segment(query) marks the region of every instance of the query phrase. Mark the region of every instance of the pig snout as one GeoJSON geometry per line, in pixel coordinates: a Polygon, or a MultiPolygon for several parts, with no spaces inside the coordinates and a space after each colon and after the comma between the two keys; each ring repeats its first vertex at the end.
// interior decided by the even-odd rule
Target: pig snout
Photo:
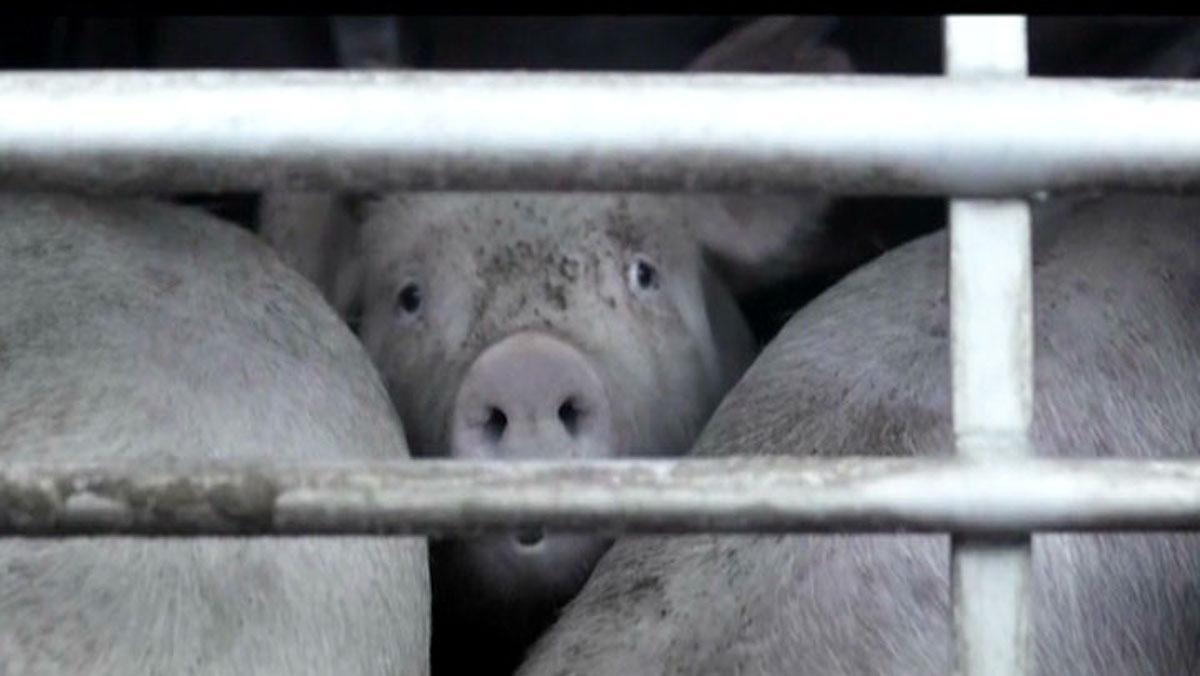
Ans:
{"type": "Polygon", "coordinates": [[[612,456],[613,434],[610,404],[600,377],[582,352],[558,338],[539,333],[526,332],[508,336],[484,350],[469,368],[460,386],[452,416],[451,451],[452,457],[478,459],[573,458],[612,456]]]}
{"type": "MultiPolygon", "coordinates": [[[[584,354],[564,341],[543,333],[525,332],[506,337],[483,351],[469,368],[460,386],[452,415],[451,457],[470,459],[582,458],[613,456],[613,429],[610,403],[599,375],[584,354]]],[[[531,553],[543,549],[543,534],[538,531],[521,531],[512,538],[515,549],[531,553]]]]}

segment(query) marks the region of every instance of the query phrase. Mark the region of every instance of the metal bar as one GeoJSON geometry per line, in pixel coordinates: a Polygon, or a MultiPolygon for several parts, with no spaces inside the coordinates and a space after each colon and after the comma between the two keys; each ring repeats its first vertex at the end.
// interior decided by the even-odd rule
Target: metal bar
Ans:
{"type": "Polygon", "coordinates": [[[1005,197],[1085,189],[1197,190],[1200,176],[1200,83],[1187,81],[1005,80],[971,78],[714,74],[588,74],[357,72],[187,72],[11,73],[0,75],[0,185],[18,189],[67,188],[90,191],[179,192],[286,189],[766,191],[816,189],[837,193],[878,193],[1005,197]]]}
{"type": "MultiPolygon", "coordinates": [[[[950,202],[950,286],[953,411],[956,452],[963,459],[986,462],[1032,456],[1029,435],[1032,417],[1032,273],[1029,205],[1021,200],[956,200],[950,202]]],[[[952,534],[952,591],[957,673],[966,676],[1017,676],[1030,673],[1031,571],[1031,537],[1027,534],[952,534]]],[[[1027,70],[1025,17],[948,16],[945,22],[946,74],[952,78],[997,81],[1025,77],[1027,70]]]]}
{"type": "Polygon", "coordinates": [[[96,534],[194,535],[468,534],[540,527],[565,531],[621,533],[897,531],[987,533],[1021,533],[1031,531],[1200,530],[1200,460],[1161,461],[1048,459],[976,462],[947,457],[895,458],[867,457],[828,458],[761,456],[675,460],[478,462],[429,460],[355,464],[266,464],[153,468],[140,465],[0,464],[0,537],[96,534]]]}

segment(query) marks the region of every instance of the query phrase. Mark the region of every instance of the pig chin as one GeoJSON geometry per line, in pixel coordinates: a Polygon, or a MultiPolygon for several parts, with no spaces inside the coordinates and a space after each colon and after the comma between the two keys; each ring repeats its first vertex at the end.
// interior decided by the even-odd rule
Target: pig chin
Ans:
{"type": "Polygon", "coordinates": [[[466,595],[476,607],[493,608],[511,619],[523,617],[532,622],[569,600],[583,585],[596,562],[611,544],[612,540],[586,535],[530,532],[442,542],[439,546],[462,592],[470,590],[466,595]]]}
{"type": "Polygon", "coordinates": [[[467,631],[470,635],[495,642],[498,647],[528,644],[549,626],[559,609],[581,589],[599,559],[611,544],[611,540],[567,534],[518,533],[461,540],[431,541],[433,596],[440,600],[435,605],[435,622],[444,632],[467,631]]]}

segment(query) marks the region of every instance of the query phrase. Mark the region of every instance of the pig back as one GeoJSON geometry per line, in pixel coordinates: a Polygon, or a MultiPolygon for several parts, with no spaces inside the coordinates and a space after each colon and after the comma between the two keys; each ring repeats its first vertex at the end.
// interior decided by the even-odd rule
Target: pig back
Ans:
{"type": "MultiPolygon", "coordinates": [[[[359,345],[313,288],[244,231],[199,212],[147,201],[110,201],[60,195],[0,194],[0,456],[6,461],[106,461],[160,463],[175,461],[364,460],[408,457],[402,431],[377,375],[359,345]]],[[[420,539],[112,539],[0,540],[0,673],[424,673],[428,668],[428,587],[425,545],[420,539]]]]}
{"type": "MultiPolygon", "coordinates": [[[[952,672],[948,535],[821,536],[630,538],[619,541],[602,559],[586,586],[533,651],[521,674],[721,673],[866,674],[948,674],[952,672]]],[[[1052,201],[1034,210],[1035,408],[1033,435],[1039,454],[1075,457],[1194,457],[1200,420],[1200,315],[1199,200],[1149,196],[1052,201]]],[[[947,235],[943,231],[901,247],[856,271],[798,313],[724,400],[697,442],[696,454],[942,455],[952,450],[946,256],[947,235]]],[[[1184,533],[1045,534],[1033,537],[1035,674],[1192,674],[1200,663],[1200,537],[1184,533]]]]}

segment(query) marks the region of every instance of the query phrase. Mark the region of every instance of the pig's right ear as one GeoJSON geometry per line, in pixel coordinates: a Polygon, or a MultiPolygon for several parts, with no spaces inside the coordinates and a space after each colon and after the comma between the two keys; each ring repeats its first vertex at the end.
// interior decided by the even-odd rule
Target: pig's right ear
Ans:
{"type": "Polygon", "coordinates": [[[314,283],[326,299],[354,329],[361,311],[364,266],[361,241],[362,224],[375,197],[368,195],[298,192],[275,192],[262,195],[259,210],[259,234],[281,257],[284,261],[314,283]]]}

